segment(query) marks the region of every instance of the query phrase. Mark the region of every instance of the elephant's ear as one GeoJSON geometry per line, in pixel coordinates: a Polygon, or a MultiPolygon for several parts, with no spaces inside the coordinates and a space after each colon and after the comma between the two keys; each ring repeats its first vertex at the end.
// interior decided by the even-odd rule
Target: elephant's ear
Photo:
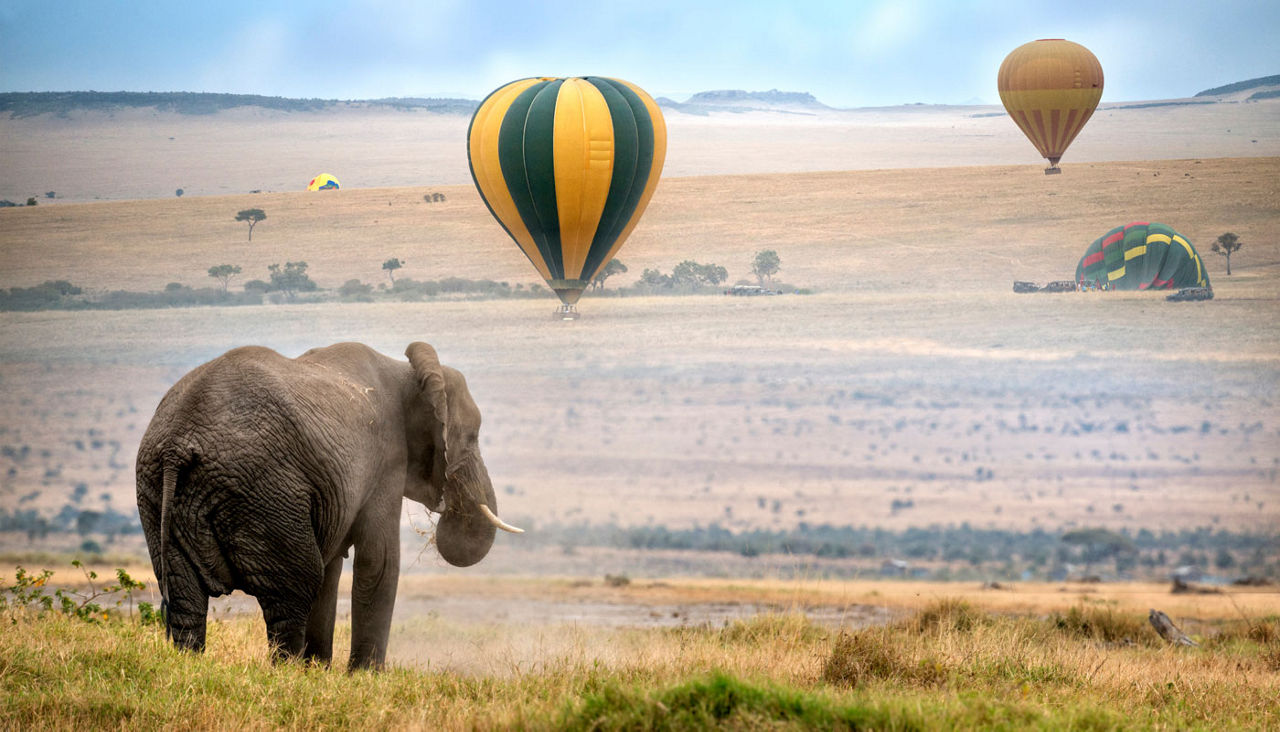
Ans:
{"type": "Polygon", "coordinates": [[[432,468],[431,483],[438,489],[443,487],[448,463],[448,445],[447,428],[449,417],[445,378],[435,349],[427,343],[415,342],[408,346],[406,353],[424,398],[432,411],[434,454],[432,468]]]}

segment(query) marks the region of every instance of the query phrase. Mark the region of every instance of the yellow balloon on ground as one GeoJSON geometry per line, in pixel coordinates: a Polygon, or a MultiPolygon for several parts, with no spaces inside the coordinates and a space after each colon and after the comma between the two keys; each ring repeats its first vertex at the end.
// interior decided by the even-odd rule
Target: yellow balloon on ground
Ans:
{"type": "Polygon", "coordinates": [[[1103,70],[1096,57],[1082,45],[1061,39],[1042,39],[1025,44],[1012,51],[1001,64],[998,75],[998,88],[1001,100],[1010,116],[1043,156],[1054,166],[1094,112],[1103,92],[1103,70]]]}
{"type": "Polygon", "coordinates": [[[566,306],[573,305],[598,273],[616,254],[639,220],[656,188],[665,157],[666,127],[658,106],[643,90],[625,81],[600,77],[528,78],[509,83],[490,93],[474,114],[468,133],[468,156],[473,179],[487,207],[566,306]]]}
{"type": "Polygon", "coordinates": [[[335,190],[340,188],[340,182],[333,176],[326,173],[322,173],[311,180],[307,187],[307,191],[328,190],[335,190]]]}

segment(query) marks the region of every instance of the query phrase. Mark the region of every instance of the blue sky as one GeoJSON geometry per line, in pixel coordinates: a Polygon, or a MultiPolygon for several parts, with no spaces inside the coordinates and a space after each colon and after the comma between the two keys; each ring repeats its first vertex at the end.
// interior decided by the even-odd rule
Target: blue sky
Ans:
{"type": "Polygon", "coordinates": [[[392,96],[461,96],[478,99],[505,82],[527,76],[606,75],[628,79],[656,95],[676,97],[711,89],[810,91],[826,104],[843,107],[913,103],[998,102],[994,76],[1003,57],[1020,43],[1044,37],[1064,37],[1086,45],[1100,58],[1106,77],[1105,101],[1177,98],[1217,85],[1280,72],[1280,1],[1074,1],[916,0],[827,2],[730,0],[657,0],[629,4],[597,1],[397,0],[284,2],[228,0],[212,3],[87,0],[56,2],[0,0],[0,91],[198,91],[347,99],[392,96]]]}

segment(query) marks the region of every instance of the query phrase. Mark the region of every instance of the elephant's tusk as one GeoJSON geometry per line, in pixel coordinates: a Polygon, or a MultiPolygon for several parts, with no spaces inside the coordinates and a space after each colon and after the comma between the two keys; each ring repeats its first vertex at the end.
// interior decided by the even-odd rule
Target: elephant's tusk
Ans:
{"type": "Polygon", "coordinates": [[[524,530],[508,524],[503,521],[491,511],[487,505],[482,503],[478,504],[481,511],[484,515],[492,524],[498,528],[508,532],[517,534],[524,533],[524,530]]]}

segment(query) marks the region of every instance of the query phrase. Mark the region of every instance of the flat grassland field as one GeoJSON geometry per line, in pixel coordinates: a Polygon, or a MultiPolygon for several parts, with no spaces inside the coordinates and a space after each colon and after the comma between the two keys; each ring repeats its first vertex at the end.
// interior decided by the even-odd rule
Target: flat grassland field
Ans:
{"type": "MultiPolygon", "coordinates": [[[[804,522],[902,527],[962,523],[1024,530],[1089,525],[1160,530],[1205,526],[1240,531],[1274,531],[1280,513],[1280,157],[1162,159],[1148,146],[1139,162],[1065,162],[1062,176],[1044,176],[1040,164],[665,177],[639,227],[618,256],[631,270],[609,282],[629,285],[646,267],[668,271],[685,258],[724,265],[733,280],[748,278],[754,252],[772,248],[781,256],[780,280],[815,294],[772,297],[585,297],[579,322],[552,321],[553,299],[304,304],[158,310],[3,312],[0,348],[0,507],[57,511],[81,483],[92,500],[127,512],[133,504],[133,455],[159,397],[188,369],[235,346],[260,343],[292,356],[314,346],[356,339],[396,357],[414,339],[434,343],[444,362],[463,371],[485,416],[482,447],[505,517],[515,523],[577,522],[786,529],[804,522]],[[1011,281],[1070,279],[1087,244],[1114,226],[1138,220],[1167,222],[1189,237],[1204,258],[1217,296],[1209,303],[1169,303],[1162,293],[1013,294],[1011,281]],[[1209,245],[1226,230],[1242,237],[1230,278],[1209,245]]],[[[226,262],[244,267],[238,282],[265,277],[267,264],[302,260],[320,287],[386,281],[380,263],[394,256],[406,262],[397,276],[424,280],[455,276],[537,285],[535,271],[493,221],[470,184],[294,192],[47,204],[0,210],[0,288],[63,279],[90,290],[161,290],[169,282],[211,287],[206,269],[226,262]],[[268,212],[249,240],[235,212],[252,206],[268,212]]],[[[738,145],[754,132],[762,148],[774,131],[743,124],[738,145]]]]}

